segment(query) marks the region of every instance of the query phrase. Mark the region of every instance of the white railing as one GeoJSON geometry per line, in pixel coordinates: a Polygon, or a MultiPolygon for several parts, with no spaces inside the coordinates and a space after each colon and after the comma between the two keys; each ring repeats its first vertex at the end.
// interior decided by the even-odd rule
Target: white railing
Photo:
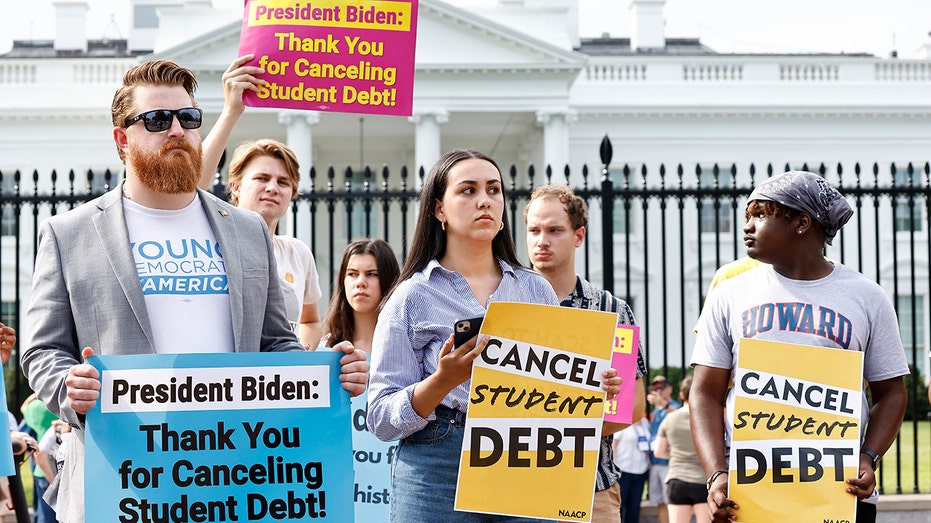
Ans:
{"type": "Polygon", "coordinates": [[[69,81],[73,84],[105,84],[109,85],[118,84],[126,70],[136,63],[135,58],[115,59],[110,58],[104,59],[82,58],[78,59],[52,58],[53,59],[32,60],[24,59],[0,60],[0,85],[18,86],[53,84],[59,84],[69,81]]]}
{"type": "Polygon", "coordinates": [[[30,84],[35,83],[37,67],[35,64],[31,64],[19,62],[14,62],[8,63],[0,62],[0,84],[30,84]]]}
{"type": "Polygon", "coordinates": [[[723,63],[719,64],[709,63],[704,63],[696,64],[682,64],[683,80],[687,82],[703,82],[707,81],[720,82],[738,82],[743,80],[743,64],[735,63],[723,63]]]}
{"type": "Polygon", "coordinates": [[[876,81],[885,82],[927,82],[931,81],[931,62],[927,61],[913,61],[886,61],[875,64],[875,71],[876,81]]]}
{"type": "Polygon", "coordinates": [[[800,82],[835,82],[839,80],[840,65],[836,63],[781,63],[779,66],[780,73],[779,77],[781,81],[800,82]]]}
{"type": "Polygon", "coordinates": [[[801,84],[923,83],[931,82],[931,60],[910,60],[890,59],[867,56],[801,56],[797,57],[758,55],[709,55],[698,57],[667,55],[632,55],[628,56],[592,56],[586,65],[581,80],[586,83],[598,84],[603,83],[746,83],[770,82],[801,84]]]}
{"type": "Polygon", "coordinates": [[[129,68],[129,64],[121,61],[116,63],[111,61],[107,62],[101,61],[83,61],[73,64],[72,69],[73,83],[114,83],[119,82],[125,72],[129,68]]]}
{"type": "Polygon", "coordinates": [[[647,80],[647,64],[618,64],[597,63],[586,66],[586,79],[596,82],[639,82],[647,80]]]}

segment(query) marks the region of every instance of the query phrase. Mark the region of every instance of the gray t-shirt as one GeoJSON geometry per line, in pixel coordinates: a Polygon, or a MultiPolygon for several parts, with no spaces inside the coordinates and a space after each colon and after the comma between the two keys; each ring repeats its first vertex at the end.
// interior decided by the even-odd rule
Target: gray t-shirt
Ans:
{"type": "MultiPolygon", "coordinates": [[[[822,279],[807,281],[789,279],[780,275],[769,265],[763,265],[722,282],[706,304],[697,327],[697,339],[691,361],[692,366],[699,365],[734,370],[736,366],[739,340],[747,338],[860,351],[864,353],[864,379],[868,382],[880,381],[905,375],[909,372],[894,310],[888,297],[878,285],[861,274],[836,263],[833,272],[822,279]]],[[[731,436],[734,393],[732,389],[727,396],[727,444],[731,436]]],[[[862,422],[865,427],[869,412],[865,392],[862,396],[862,422]]]]}

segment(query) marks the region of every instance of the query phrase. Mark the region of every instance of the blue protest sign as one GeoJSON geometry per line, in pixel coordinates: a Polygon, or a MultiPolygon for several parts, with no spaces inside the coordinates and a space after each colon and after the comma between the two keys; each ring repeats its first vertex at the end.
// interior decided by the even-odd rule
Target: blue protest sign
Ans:
{"type": "MultiPolygon", "coordinates": [[[[9,432],[15,428],[9,426],[9,415],[0,416],[0,476],[13,476],[16,472],[12,451],[12,442],[9,432]]],[[[5,379],[2,372],[0,372],[0,405],[7,406],[5,379]]]]}
{"type": "Polygon", "coordinates": [[[352,399],[353,424],[352,439],[355,483],[354,488],[355,521],[370,523],[387,523],[389,519],[391,466],[399,442],[381,442],[366,428],[366,417],[368,405],[367,392],[352,399]]]}
{"type": "Polygon", "coordinates": [[[97,406],[87,413],[85,462],[86,521],[168,521],[172,522],[317,520],[343,522],[352,520],[352,465],[350,403],[348,393],[339,385],[339,353],[280,353],[191,354],[93,357],[89,360],[101,373],[101,396],[97,406]]]}

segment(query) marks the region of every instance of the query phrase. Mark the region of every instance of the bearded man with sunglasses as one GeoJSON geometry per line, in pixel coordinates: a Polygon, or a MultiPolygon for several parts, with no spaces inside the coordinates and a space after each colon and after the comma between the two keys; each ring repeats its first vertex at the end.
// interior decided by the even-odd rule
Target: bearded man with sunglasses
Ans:
{"type": "MultiPolygon", "coordinates": [[[[193,106],[196,81],[193,72],[170,61],[160,60],[141,64],[127,71],[112,103],[113,138],[126,168],[126,178],[117,188],[69,212],[47,219],[40,228],[32,294],[26,322],[28,346],[22,356],[22,368],[33,389],[55,414],[76,428],[61,471],[45,497],[56,510],[60,522],[84,522],[84,414],[96,404],[100,388],[99,371],[84,362],[91,354],[112,355],[171,353],[207,353],[303,350],[287,321],[272,247],[266,226],[258,214],[238,209],[197,188],[201,167],[201,110],[193,106]]],[[[340,380],[353,396],[364,391],[368,368],[364,353],[348,345],[344,350],[340,380]]]]}

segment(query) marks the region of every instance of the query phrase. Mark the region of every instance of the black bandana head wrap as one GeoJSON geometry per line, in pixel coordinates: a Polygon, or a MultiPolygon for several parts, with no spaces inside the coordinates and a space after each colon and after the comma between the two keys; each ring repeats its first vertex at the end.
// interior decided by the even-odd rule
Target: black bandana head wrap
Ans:
{"type": "Polygon", "coordinates": [[[770,200],[790,208],[806,213],[822,225],[826,235],[826,243],[830,246],[837,232],[848,220],[854,212],[848,203],[838,191],[827,183],[825,179],[813,173],[805,171],[789,171],[765,180],[751,193],[749,200],[770,200]]]}

